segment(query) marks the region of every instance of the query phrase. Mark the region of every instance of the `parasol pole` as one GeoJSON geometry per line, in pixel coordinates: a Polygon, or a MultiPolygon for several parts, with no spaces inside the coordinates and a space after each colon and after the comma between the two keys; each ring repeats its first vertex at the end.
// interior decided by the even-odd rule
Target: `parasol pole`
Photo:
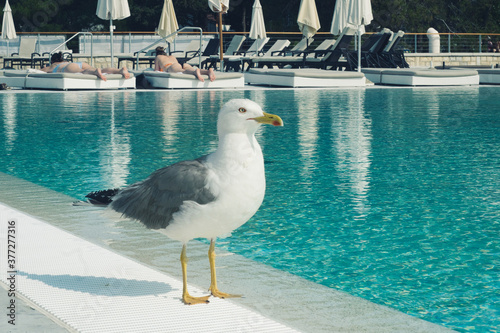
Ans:
{"type": "Polygon", "coordinates": [[[360,72],[361,72],[361,25],[359,25],[358,28],[358,62],[357,71],[360,72]]]}
{"type": "Polygon", "coordinates": [[[219,29],[219,36],[220,42],[219,40],[220,46],[220,52],[219,50],[220,58],[220,69],[222,72],[224,68],[223,59],[223,38],[222,19],[222,11],[220,11],[219,14],[219,25],[218,23],[219,29]]]}
{"type": "Polygon", "coordinates": [[[114,54],[113,47],[114,49],[113,40],[113,31],[114,29],[113,24],[113,20],[110,14],[110,43],[111,51],[110,49],[111,61],[111,67],[114,67],[114,54]]]}

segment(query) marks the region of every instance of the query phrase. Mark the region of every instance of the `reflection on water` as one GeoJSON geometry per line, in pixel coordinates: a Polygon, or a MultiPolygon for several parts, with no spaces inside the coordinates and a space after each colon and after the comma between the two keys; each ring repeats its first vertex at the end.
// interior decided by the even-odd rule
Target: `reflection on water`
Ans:
{"type": "Polygon", "coordinates": [[[335,151],[336,160],[338,170],[343,177],[345,182],[348,183],[352,193],[353,207],[357,212],[358,216],[355,218],[364,218],[370,205],[367,201],[367,195],[370,185],[369,171],[370,167],[371,143],[371,120],[364,115],[364,100],[365,92],[361,90],[353,90],[348,97],[347,105],[340,115],[336,133],[332,137],[332,147],[335,151]]]}
{"type": "MultiPolygon", "coordinates": [[[[179,116],[179,111],[181,107],[178,94],[165,94],[159,95],[159,93],[155,98],[157,107],[162,111],[162,128],[163,140],[167,143],[171,143],[175,141],[178,136],[178,122],[180,121],[179,116]]],[[[171,151],[165,149],[165,154],[169,154],[171,151]]],[[[167,146],[165,143],[165,148],[167,146]]]]}
{"type": "Polygon", "coordinates": [[[110,127],[108,132],[110,136],[108,142],[103,144],[102,148],[100,151],[101,157],[100,161],[101,173],[105,181],[110,184],[110,188],[117,188],[125,186],[130,172],[129,168],[130,160],[130,151],[129,134],[125,131],[121,131],[117,125],[115,119],[115,94],[110,94],[110,127]]]}
{"type": "Polygon", "coordinates": [[[317,160],[316,152],[318,136],[318,114],[319,110],[318,101],[318,91],[311,91],[306,98],[300,90],[295,90],[295,99],[298,110],[298,138],[299,144],[298,148],[301,157],[302,169],[301,175],[310,182],[313,170],[316,168],[315,163],[317,160]]]}
{"type": "MultiPolygon", "coordinates": [[[[485,331],[497,324],[494,305],[499,247],[498,241],[500,189],[500,114],[498,110],[498,88],[455,87],[445,88],[364,89],[176,92],[101,92],[0,94],[1,118],[0,170],[80,199],[90,191],[133,183],[146,177],[154,170],[180,160],[195,158],[214,150],[217,144],[216,115],[223,103],[232,98],[251,98],[264,106],[265,111],[281,115],[285,127],[262,126],[257,135],[266,159],[267,193],[262,207],[250,221],[218,244],[229,250],[333,288],[337,288],[425,319],[463,330],[485,331]]],[[[119,222],[115,234],[106,233],[106,243],[136,253],[148,231],[133,223],[119,222]]],[[[158,238],[146,248],[149,253],[162,253],[166,245],[158,238]]]]}
{"type": "Polygon", "coordinates": [[[2,100],[2,108],[4,119],[4,132],[6,137],[5,142],[5,147],[7,152],[11,151],[17,136],[16,127],[17,122],[16,117],[17,112],[16,103],[16,98],[14,94],[5,94],[2,100]]]}

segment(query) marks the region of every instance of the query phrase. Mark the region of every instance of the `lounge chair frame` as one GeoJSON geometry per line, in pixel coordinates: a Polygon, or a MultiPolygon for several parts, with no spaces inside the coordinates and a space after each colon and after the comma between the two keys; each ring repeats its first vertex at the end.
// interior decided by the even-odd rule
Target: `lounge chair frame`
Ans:
{"type": "Polygon", "coordinates": [[[21,69],[25,66],[33,66],[32,59],[32,55],[36,50],[37,38],[26,38],[20,37],[20,43],[18,52],[12,53],[10,57],[4,57],[4,68],[13,68],[16,66],[21,69]]]}
{"type": "Polygon", "coordinates": [[[170,52],[170,55],[174,55],[177,59],[178,61],[181,65],[185,63],[195,57],[199,55],[201,51],[201,46],[198,40],[192,40],[187,46],[185,50],[183,51],[174,51],[170,52]],[[175,54],[177,53],[181,53],[181,55],[179,56],[175,54]]]}
{"type": "Polygon", "coordinates": [[[247,57],[258,56],[262,51],[265,45],[269,42],[270,38],[266,37],[267,38],[256,39],[249,48],[245,51],[240,51],[236,52],[233,56],[227,56],[224,60],[225,70],[228,71],[228,70],[239,71],[242,67],[243,62],[243,58],[247,57]]]}
{"type": "MultiPolygon", "coordinates": [[[[361,48],[361,67],[380,68],[379,54],[387,45],[393,33],[388,29],[384,29],[376,34],[372,34],[362,45],[361,48]]],[[[349,70],[357,70],[358,64],[358,52],[354,50],[352,51],[344,50],[343,54],[346,59],[348,63],[349,70]]]]}
{"type": "Polygon", "coordinates": [[[277,66],[281,68],[280,65],[284,62],[288,63],[293,62],[300,61],[301,57],[300,57],[307,48],[307,46],[312,44],[314,40],[313,38],[308,38],[310,39],[302,38],[293,48],[289,50],[286,48],[282,51],[273,53],[269,56],[265,55],[261,57],[255,57],[250,63],[247,70],[251,68],[259,67],[260,68],[266,67],[271,68],[274,66],[277,66]]]}
{"type": "Polygon", "coordinates": [[[404,35],[404,32],[400,30],[394,35],[392,39],[387,46],[381,53],[379,58],[380,64],[379,62],[381,68],[409,68],[409,64],[406,62],[403,51],[398,49],[397,50],[398,46],[404,35]]]}
{"type": "MultiPolygon", "coordinates": [[[[240,49],[242,45],[246,38],[245,36],[241,35],[234,35],[226,50],[223,55],[223,57],[231,55],[235,55],[240,49]]],[[[217,70],[217,65],[220,61],[220,56],[218,55],[212,55],[208,60],[206,66],[208,68],[214,68],[214,70],[217,70]]]]}
{"type": "Polygon", "coordinates": [[[290,41],[287,39],[277,39],[273,44],[264,54],[258,56],[248,57],[243,57],[241,60],[241,70],[242,72],[246,68],[247,71],[251,68],[254,62],[253,61],[262,58],[270,57],[277,53],[281,53],[284,50],[290,45],[290,41]]]}
{"type": "Polygon", "coordinates": [[[349,61],[342,61],[341,58],[347,51],[356,31],[355,29],[350,27],[345,27],[341,34],[332,47],[326,51],[322,57],[306,58],[304,62],[304,67],[336,70],[343,69],[350,70],[354,70],[350,65],[349,61]]]}
{"type": "Polygon", "coordinates": [[[219,46],[220,46],[218,38],[214,38],[209,40],[206,46],[201,55],[201,59],[191,59],[186,62],[189,64],[195,66],[199,65],[202,69],[207,67],[208,59],[212,56],[217,55],[219,51],[219,46]]]}

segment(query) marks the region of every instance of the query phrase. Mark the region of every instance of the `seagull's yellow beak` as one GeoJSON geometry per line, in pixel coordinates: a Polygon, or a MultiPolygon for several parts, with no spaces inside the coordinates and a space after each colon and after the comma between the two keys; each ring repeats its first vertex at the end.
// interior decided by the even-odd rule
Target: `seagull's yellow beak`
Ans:
{"type": "Polygon", "coordinates": [[[262,113],[264,114],[263,116],[254,118],[250,118],[262,124],[269,124],[275,126],[283,126],[283,122],[281,118],[278,116],[273,114],[265,113],[266,112],[262,113]]]}

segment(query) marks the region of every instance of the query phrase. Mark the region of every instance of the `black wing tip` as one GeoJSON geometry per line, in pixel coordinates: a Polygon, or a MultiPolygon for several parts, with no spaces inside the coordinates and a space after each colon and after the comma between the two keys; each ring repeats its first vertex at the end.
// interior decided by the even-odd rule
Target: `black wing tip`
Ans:
{"type": "Polygon", "coordinates": [[[110,189],[91,192],[84,197],[87,198],[88,202],[94,205],[108,205],[113,201],[112,198],[118,193],[120,189],[116,188],[114,189],[110,189]]]}

